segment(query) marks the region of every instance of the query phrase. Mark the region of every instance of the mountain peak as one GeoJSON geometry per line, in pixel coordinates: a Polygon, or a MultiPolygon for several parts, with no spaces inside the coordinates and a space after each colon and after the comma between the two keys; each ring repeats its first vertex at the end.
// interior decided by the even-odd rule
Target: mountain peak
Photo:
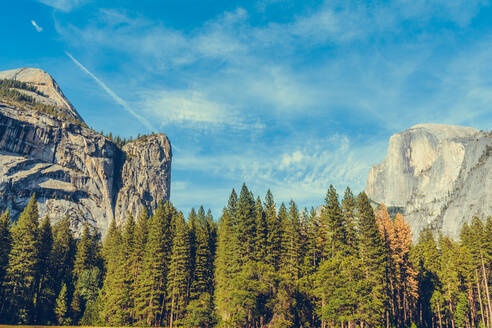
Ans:
{"type": "Polygon", "coordinates": [[[422,229],[429,228],[457,239],[464,222],[469,222],[474,215],[482,219],[491,213],[492,186],[492,136],[473,128],[438,124],[418,124],[409,129],[391,136],[386,157],[381,163],[372,167],[369,174],[365,191],[370,199],[377,204],[383,204],[403,213],[412,230],[415,241],[422,229]]]}
{"type": "Polygon", "coordinates": [[[48,105],[51,105],[64,110],[69,116],[81,122],[84,122],[82,118],[64,95],[60,88],[52,76],[43,70],[38,68],[20,68],[4,71],[0,71],[0,79],[10,79],[26,83],[35,88],[39,93],[23,90],[21,91],[27,94],[33,98],[38,102],[48,105]]]}
{"type": "Polygon", "coordinates": [[[468,137],[477,134],[479,130],[471,127],[448,125],[444,124],[426,123],[421,123],[411,127],[411,128],[403,132],[418,130],[424,130],[434,135],[443,139],[458,138],[468,137]]]}

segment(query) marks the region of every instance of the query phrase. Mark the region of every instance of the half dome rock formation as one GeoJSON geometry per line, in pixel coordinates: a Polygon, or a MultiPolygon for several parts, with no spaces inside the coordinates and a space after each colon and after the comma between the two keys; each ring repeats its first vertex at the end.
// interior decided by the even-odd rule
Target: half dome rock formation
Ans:
{"type": "Polygon", "coordinates": [[[427,227],[457,239],[463,223],[470,221],[474,215],[484,219],[492,214],[492,133],[480,131],[473,128],[434,124],[419,124],[405,131],[391,136],[386,157],[381,164],[374,166],[370,171],[365,191],[370,199],[377,204],[385,204],[390,210],[402,212],[409,223],[416,241],[421,230],[427,227]]]}
{"type": "Polygon", "coordinates": [[[86,222],[105,233],[112,218],[120,222],[126,219],[128,212],[136,216],[144,206],[149,212],[155,209],[159,201],[169,199],[170,189],[171,160],[172,156],[170,142],[164,134],[152,134],[127,143],[121,147],[99,133],[87,127],[77,112],[63,94],[53,79],[45,71],[30,68],[0,72],[0,78],[4,79],[0,94],[0,212],[9,209],[13,218],[17,217],[35,191],[39,206],[40,216],[49,215],[54,221],[68,214],[76,231],[86,222]],[[24,83],[13,83],[12,78],[24,83]]]}

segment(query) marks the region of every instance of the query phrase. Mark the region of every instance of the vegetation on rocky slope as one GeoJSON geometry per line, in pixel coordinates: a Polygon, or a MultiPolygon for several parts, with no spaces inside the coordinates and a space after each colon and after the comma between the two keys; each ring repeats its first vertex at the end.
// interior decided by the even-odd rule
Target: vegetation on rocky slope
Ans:
{"type": "Polygon", "coordinates": [[[9,79],[0,79],[0,99],[10,104],[35,110],[43,113],[63,121],[67,121],[76,124],[81,124],[85,127],[85,123],[71,116],[64,110],[55,106],[38,102],[37,102],[35,98],[19,91],[22,90],[33,92],[41,96],[45,96],[35,88],[27,83],[9,79]]]}
{"type": "Polygon", "coordinates": [[[121,149],[123,146],[131,142],[144,142],[148,140],[149,136],[152,136],[156,134],[155,132],[151,132],[150,134],[146,134],[142,135],[139,133],[135,139],[131,136],[129,138],[123,137],[118,136],[120,135],[115,135],[115,136],[110,132],[106,134],[102,131],[100,131],[100,134],[103,135],[121,149]]]}

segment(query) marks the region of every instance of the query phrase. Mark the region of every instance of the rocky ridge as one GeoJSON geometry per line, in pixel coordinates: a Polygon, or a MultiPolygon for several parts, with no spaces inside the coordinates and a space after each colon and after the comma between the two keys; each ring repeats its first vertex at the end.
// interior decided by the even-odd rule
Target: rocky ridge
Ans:
{"type": "Polygon", "coordinates": [[[6,71],[0,71],[0,79],[9,79],[27,83],[29,85],[34,87],[39,93],[20,89],[17,90],[33,98],[40,103],[57,107],[64,110],[69,116],[81,122],[84,122],[82,118],[64,95],[57,83],[50,75],[41,69],[33,68],[20,68],[6,71]]]}
{"type": "MultiPolygon", "coordinates": [[[[0,99],[0,211],[8,209],[15,218],[27,203],[33,192],[36,193],[41,217],[48,214],[54,221],[68,214],[71,219],[72,225],[76,231],[86,222],[99,229],[104,233],[113,217],[120,222],[126,219],[128,212],[135,216],[144,206],[150,211],[154,210],[160,200],[169,200],[171,163],[172,156],[170,142],[164,134],[155,134],[142,137],[126,144],[121,148],[107,138],[82,124],[74,124],[18,104],[11,104],[0,99]]],[[[84,121],[63,94],[54,80],[46,72],[36,69],[20,69],[0,73],[0,78],[15,78],[35,86],[42,94],[44,101],[70,113],[76,120],[84,121]]]]}
{"type": "Polygon", "coordinates": [[[416,241],[421,230],[427,227],[457,239],[463,223],[470,221],[474,215],[483,219],[492,214],[492,134],[471,128],[436,124],[419,124],[390,138],[387,154],[382,163],[373,167],[370,171],[365,191],[370,199],[377,204],[384,203],[390,210],[402,212],[409,223],[416,241]]]}

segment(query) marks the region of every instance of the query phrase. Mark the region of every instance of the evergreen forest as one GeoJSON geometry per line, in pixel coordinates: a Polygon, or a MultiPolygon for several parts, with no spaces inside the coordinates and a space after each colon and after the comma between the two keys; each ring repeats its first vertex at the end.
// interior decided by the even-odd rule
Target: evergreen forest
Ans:
{"type": "Polygon", "coordinates": [[[138,217],[129,216],[123,224],[112,221],[104,238],[93,227],[85,226],[79,236],[72,231],[69,218],[39,218],[38,207],[34,194],[16,222],[12,222],[8,210],[0,217],[0,324],[194,327],[246,327],[250,328],[299,327],[426,327],[431,328],[492,327],[492,308],[489,291],[492,268],[492,218],[474,218],[462,228],[459,240],[434,235],[430,230],[424,230],[413,244],[410,228],[401,213],[392,218],[383,204],[374,210],[364,192],[355,197],[348,187],[341,198],[333,186],[328,189],[324,205],[317,210],[300,210],[293,201],[277,206],[270,190],[262,200],[243,185],[239,195],[233,190],[220,218],[216,220],[202,207],[189,213],[186,217],[169,202],[161,202],[152,214],[142,210],[138,217]]]}

